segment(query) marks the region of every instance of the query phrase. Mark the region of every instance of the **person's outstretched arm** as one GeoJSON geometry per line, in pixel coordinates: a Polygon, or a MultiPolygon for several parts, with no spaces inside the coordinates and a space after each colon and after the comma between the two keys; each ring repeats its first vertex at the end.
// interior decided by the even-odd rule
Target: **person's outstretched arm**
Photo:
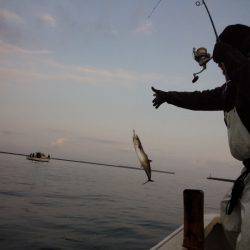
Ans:
{"type": "Polygon", "coordinates": [[[153,106],[157,109],[162,104],[166,102],[173,105],[183,108],[192,110],[196,110],[213,111],[223,110],[224,106],[223,97],[223,92],[225,88],[225,84],[220,87],[214,88],[216,89],[202,91],[186,92],[169,91],[167,92],[156,89],[152,86],[152,91],[154,92],[153,96],[155,97],[153,101],[153,106]]]}

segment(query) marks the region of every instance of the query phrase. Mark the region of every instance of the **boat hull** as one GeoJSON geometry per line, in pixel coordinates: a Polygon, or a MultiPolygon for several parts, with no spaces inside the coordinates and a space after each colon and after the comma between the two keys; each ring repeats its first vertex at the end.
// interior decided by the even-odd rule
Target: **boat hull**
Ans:
{"type": "MultiPolygon", "coordinates": [[[[206,214],[204,220],[204,229],[205,243],[204,250],[219,250],[223,249],[227,250],[231,250],[231,247],[229,246],[221,224],[219,215],[210,214],[206,214]]],[[[156,245],[149,249],[152,250],[182,250],[187,248],[183,248],[183,225],[176,230],[156,245]]]]}
{"type": "Polygon", "coordinates": [[[50,159],[46,158],[40,158],[27,156],[27,159],[32,161],[43,162],[49,162],[50,159]]]}

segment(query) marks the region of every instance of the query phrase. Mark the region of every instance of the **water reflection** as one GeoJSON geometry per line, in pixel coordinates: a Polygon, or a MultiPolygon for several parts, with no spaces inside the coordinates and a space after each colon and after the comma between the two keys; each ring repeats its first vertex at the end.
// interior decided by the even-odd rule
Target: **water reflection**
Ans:
{"type": "Polygon", "coordinates": [[[141,185],[146,177],[141,172],[124,169],[102,168],[76,163],[70,163],[52,161],[48,164],[31,162],[20,156],[0,156],[0,169],[1,173],[0,188],[0,243],[1,249],[147,249],[158,242],[182,223],[182,191],[186,188],[200,188],[204,190],[205,196],[206,211],[218,211],[219,201],[230,186],[230,183],[223,183],[207,181],[204,176],[199,176],[199,173],[179,173],[172,175],[154,174],[155,182],[145,185],[141,185]]]}

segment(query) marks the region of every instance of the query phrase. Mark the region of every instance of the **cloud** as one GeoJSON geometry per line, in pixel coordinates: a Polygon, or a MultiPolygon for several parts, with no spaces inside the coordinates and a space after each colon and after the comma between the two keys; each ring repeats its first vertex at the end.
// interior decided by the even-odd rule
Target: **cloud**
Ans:
{"type": "Polygon", "coordinates": [[[60,64],[57,67],[52,61],[51,65],[50,62],[46,60],[38,62],[38,61],[32,64],[32,59],[28,64],[28,59],[25,63],[28,65],[22,65],[22,68],[8,67],[1,66],[1,58],[0,60],[0,77],[1,81],[8,82],[13,81],[17,83],[23,83],[21,82],[30,83],[35,83],[38,81],[43,81],[62,82],[70,84],[74,83],[86,85],[107,86],[117,86],[125,88],[129,88],[137,86],[143,84],[155,81],[160,82],[171,81],[169,82],[173,83],[177,81],[173,78],[155,73],[140,73],[133,71],[121,69],[114,69],[110,70],[99,68],[95,68],[83,67],[60,64]]]}
{"type": "Polygon", "coordinates": [[[8,130],[4,130],[0,132],[4,135],[12,135],[12,131],[8,130]]]}
{"type": "Polygon", "coordinates": [[[135,86],[139,84],[154,80],[158,80],[164,78],[163,75],[158,74],[154,73],[139,73],[135,71],[123,69],[108,69],[92,67],[86,67],[75,65],[67,65],[51,60],[47,60],[46,63],[48,65],[52,68],[54,68],[54,72],[60,72],[59,76],[55,74],[50,79],[57,80],[86,84],[97,85],[111,85],[127,87],[135,86]]]}
{"type": "Polygon", "coordinates": [[[4,135],[8,135],[9,136],[10,135],[17,134],[17,133],[10,130],[3,130],[0,132],[4,135]]]}
{"type": "Polygon", "coordinates": [[[0,21],[4,21],[11,22],[15,23],[20,24],[24,23],[24,19],[18,15],[14,12],[9,11],[5,9],[0,9],[0,21]]]}
{"type": "Polygon", "coordinates": [[[42,81],[47,81],[72,84],[73,83],[88,85],[107,86],[117,86],[125,88],[129,88],[155,81],[160,82],[164,82],[168,81],[172,83],[178,82],[172,77],[161,74],[149,72],[143,73],[120,68],[109,69],[94,67],[64,64],[51,58],[52,52],[47,50],[31,50],[7,43],[0,40],[0,81],[8,83],[13,82],[18,84],[27,83],[39,83],[42,81]]]}
{"type": "Polygon", "coordinates": [[[124,143],[119,141],[107,139],[93,137],[89,137],[85,136],[86,137],[79,137],[79,140],[82,141],[87,141],[100,144],[116,145],[118,146],[119,145],[123,145],[124,143]]]}
{"type": "Polygon", "coordinates": [[[125,142],[117,140],[106,138],[94,136],[87,136],[79,135],[79,134],[68,130],[55,128],[49,128],[45,130],[52,134],[52,136],[58,137],[60,139],[56,139],[52,144],[53,145],[60,145],[66,142],[68,143],[66,144],[77,145],[77,146],[81,145],[81,146],[86,144],[88,145],[92,144],[96,145],[100,145],[113,146],[118,147],[124,149],[127,144],[125,142]]]}
{"type": "Polygon", "coordinates": [[[104,23],[100,22],[96,23],[88,23],[85,28],[86,28],[86,31],[91,32],[95,32],[106,35],[110,35],[114,37],[116,37],[117,36],[119,32],[118,31],[113,25],[103,22],[104,23]]]}
{"type": "Polygon", "coordinates": [[[59,138],[57,139],[50,144],[54,147],[60,147],[64,145],[67,140],[65,139],[67,138],[59,138]]]}
{"type": "Polygon", "coordinates": [[[6,43],[1,40],[0,41],[0,54],[14,54],[12,53],[19,54],[36,54],[34,55],[41,54],[50,54],[51,52],[52,51],[44,50],[30,50],[7,43],[6,43]]]}
{"type": "Polygon", "coordinates": [[[56,21],[55,17],[52,16],[48,14],[45,14],[41,16],[40,15],[39,19],[42,23],[46,25],[51,27],[55,27],[56,25],[56,21]]]}
{"type": "Polygon", "coordinates": [[[153,33],[153,26],[151,22],[143,22],[145,23],[140,23],[136,28],[134,31],[134,33],[139,34],[146,34],[148,35],[153,33]]]}
{"type": "Polygon", "coordinates": [[[16,136],[23,135],[23,133],[19,131],[15,131],[7,129],[4,129],[0,131],[0,135],[1,134],[4,136],[9,136],[7,137],[12,136],[16,136]]]}
{"type": "Polygon", "coordinates": [[[1,82],[13,82],[17,83],[20,82],[20,79],[23,79],[23,82],[28,83],[32,83],[36,80],[47,80],[47,77],[43,74],[37,73],[30,70],[16,69],[0,67],[0,78],[1,82]]]}

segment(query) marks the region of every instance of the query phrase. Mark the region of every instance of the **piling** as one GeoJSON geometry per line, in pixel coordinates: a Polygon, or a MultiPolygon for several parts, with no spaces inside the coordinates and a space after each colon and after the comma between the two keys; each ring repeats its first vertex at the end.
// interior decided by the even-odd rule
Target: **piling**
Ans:
{"type": "Polygon", "coordinates": [[[204,194],[202,190],[199,190],[187,189],[183,191],[184,207],[184,222],[183,249],[190,250],[204,250],[204,194]]]}

